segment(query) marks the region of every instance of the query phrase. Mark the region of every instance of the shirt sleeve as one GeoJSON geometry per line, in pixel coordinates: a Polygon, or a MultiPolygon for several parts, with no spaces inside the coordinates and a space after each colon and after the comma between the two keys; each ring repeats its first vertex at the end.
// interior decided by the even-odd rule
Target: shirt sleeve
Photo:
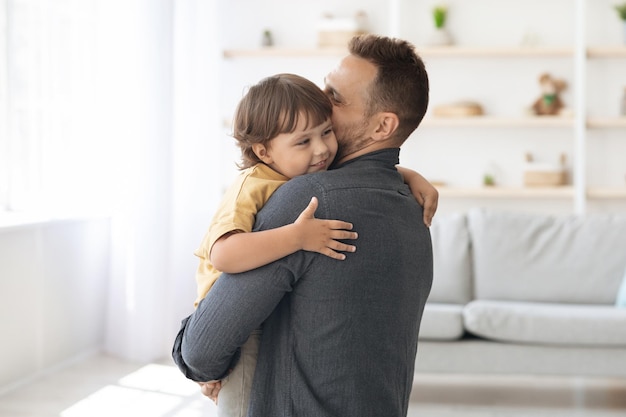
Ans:
{"type": "Polygon", "coordinates": [[[206,381],[219,380],[226,376],[234,364],[232,359],[237,357],[239,348],[243,345],[254,329],[258,328],[280,302],[285,294],[292,290],[293,274],[279,263],[273,263],[252,271],[239,274],[223,274],[186,322],[181,337],[181,358],[188,377],[196,381],[206,381]]]}
{"type": "MultiPolygon", "coordinates": [[[[281,301],[286,294],[292,291],[293,286],[307,268],[314,254],[303,251],[299,251],[284,258],[251,271],[238,274],[223,274],[186,323],[181,342],[181,357],[189,377],[197,381],[209,381],[223,378],[233,364],[233,359],[237,354],[239,347],[243,345],[253,330],[259,327],[281,301]]],[[[278,227],[292,222],[307,205],[311,197],[311,190],[301,193],[290,191],[282,192],[285,185],[276,192],[276,199],[272,198],[260,213],[255,230],[260,223],[262,229],[278,227]]]]}

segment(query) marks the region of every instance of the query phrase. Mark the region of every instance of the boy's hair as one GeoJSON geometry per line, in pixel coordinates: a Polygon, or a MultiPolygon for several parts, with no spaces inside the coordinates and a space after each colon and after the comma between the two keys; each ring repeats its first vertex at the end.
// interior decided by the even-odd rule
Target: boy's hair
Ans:
{"type": "Polygon", "coordinates": [[[252,144],[259,143],[266,145],[270,140],[283,133],[290,133],[295,130],[301,117],[305,120],[307,129],[318,125],[329,119],[332,115],[332,105],[328,97],[317,85],[303,77],[292,74],[278,74],[263,79],[250,88],[239,103],[234,116],[233,135],[241,150],[242,160],[238,165],[240,169],[245,169],[261,162],[252,149],[252,144]]]}
{"type": "Polygon", "coordinates": [[[378,74],[368,90],[367,107],[368,117],[378,112],[391,112],[397,115],[399,119],[399,126],[395,135],[397,140],[404,142],[420,123],[426,112],[429,100],[429,80],[423,61],[417,54],[413,45],[406,41],[398,39],[368,34],[352,38],[349,44],[349,52],[354,55],[370,62],[376,66],[378,74]]]}

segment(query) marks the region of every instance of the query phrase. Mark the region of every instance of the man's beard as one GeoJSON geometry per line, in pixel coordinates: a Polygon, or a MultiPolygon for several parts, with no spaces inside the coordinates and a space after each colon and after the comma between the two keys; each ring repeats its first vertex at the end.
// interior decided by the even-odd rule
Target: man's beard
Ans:
{"type": "Polygon", "coordinates": [[[362,119],[357,122],[344,127],[343,129],[339,129],[335,128],[335,133],[338,144],[338,149],[335,161],[340,161],[345,157],[362,149],[371,142],[366,137],[366,130],[367,128],[365,119],[362,119]]]}

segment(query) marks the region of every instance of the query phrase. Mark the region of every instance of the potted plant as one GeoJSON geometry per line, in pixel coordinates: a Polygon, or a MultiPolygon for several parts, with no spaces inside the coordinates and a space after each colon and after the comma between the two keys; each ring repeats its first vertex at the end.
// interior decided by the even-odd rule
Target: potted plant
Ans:
{"type": "Polygon", "coordinates": [[[445,6],[439,5],[434,7],[432,11],[433,15],[434,22],[437,29],[441,29],[444,28],[445,23],[447,14],[447,7],[445,6]]]}
{"type": "Polygon", "coordinates": [[[618,13],[621,19],[621,20],[626,21],[626,3],[622,3],[621,5],[616,5],[614,6],[618,13]]]}
{"type": "Polygon", "coordinates": [[[431,38],[430,44],[438,46],[441,45],[448,45],[452,44],[452,39],[445,27],[448,9],[445,5],[439,4],[433,7],[432,11],[432,15],[435,27],[435,30],[431,38]]]}
{"type": "Polygon", "coordinates": [[[626,45],[626,2],[623,2],[625,3],[615,5],[614,7],[623,23],[624,38],[624,42],[626,45]]]}

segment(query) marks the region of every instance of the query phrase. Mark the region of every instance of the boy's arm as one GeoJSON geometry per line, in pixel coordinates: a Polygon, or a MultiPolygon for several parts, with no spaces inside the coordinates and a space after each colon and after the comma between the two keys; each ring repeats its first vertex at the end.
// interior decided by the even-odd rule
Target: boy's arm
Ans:
{"type": "Polygon", "coordinates": [[[435,187],[430,184],[425,178],[418,173],[405,167],[397,166],[396,167],[403,178],[405,183],[408,184],[412,192],[419,204],[423,206],[424,223],[429,227],[437,209],[439,194],[435,187]]]}
{"type": "Polygon", "coordinates": [[[305,250],[320,253],[335,259],[341,260],[345,259],[345,254],[338,252],[352,252],[356,250],[355,246],[342,243],[336,239],[357,239],[357,232],[351,232],[352,224],[337,220],[331,220],[315,219],[314,214],[318,204],[317,198],[313,197],[310,203],[294,223],[277,228],[257,232],[243,233],[233,232],[220,237],[213,245],[210,255],[210,260],[214,267],[220,271],[230,273],[237,273],[251,270],[275,261],[299,250],[305,250]]]}

